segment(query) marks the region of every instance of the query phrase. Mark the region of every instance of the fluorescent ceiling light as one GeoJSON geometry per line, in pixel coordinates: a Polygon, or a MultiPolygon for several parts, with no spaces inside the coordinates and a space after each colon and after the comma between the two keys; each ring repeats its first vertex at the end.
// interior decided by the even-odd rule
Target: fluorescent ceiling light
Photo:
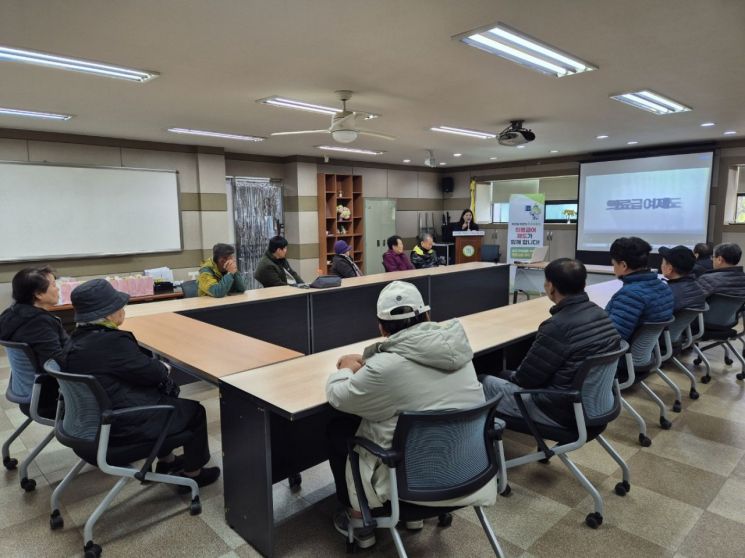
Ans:
{"type": "Polygon", "coordinates": [[[202,136],[212,137],[235,140],[245,141],[260,142],[265,140],[265,138],[261,137],[226,133],[179,128],[171,128],[167,130],[173,133],[202,136]]]}
{"type": "Polygon", "coordinates": [[[160,75],[155,72],[138,70],[85,60],[66,57],[35,51],[19,49],[0,45],[0,61],[17,62],[51,67],[64,70],[83,72],[102,76],[139,82],[146,82],[160,75]]]}
{"type": "Polygon", "coordinates": [[[559,77],[596,70],[595,66],[574,56],[524,34],[501,23],[496,24],[457,35],[454,38],[468,45],[504,58],[544,74],[559,77]]]}
{"type": "Polygon", "coordinates": [[[560,151],[556,150],[550,150],[550,153],[557,153],[560,151]]]}
{"type": "Polygon", "coordinates": [[[0,115],[4,115],[45,119],[54,120],[68,120],[72,118],[72,115],[51,113],[33,111],[0,107],[0,115]]]}
{"type": "Polygon", "coordinates": [[[715,123],[713,122],[706,122],[699,125],[702,127],[711,127],[715,126],[715,123]]]}
{"type": "Polygon", "coordinates": [[[723,133],[723,135],[735,135],[737,132],[733,130],[728,130],[723,133]]]}
{"type": "MultiPolygon", "coordinates": [[[[315,104],[299,100],[276,96],[272,96],[266,98],[258,99],[256,102],[269,105],[323,114],[332,115],[342,112],[342,108],[315,104]]],[[[369,120],[377,118],[381,115],[376,114],[356,111],[359,114],[363,115],[363,120],[369,120]]]]}
{"type": "Polygon", "coordinates": [[[440,166],[444,166],[448,164],[445,162],[440,162],[439,164],[440,166]]]}
{"type": "Polygon", "coordinates": [[[330,151],[335,151],[347,153],[351,153],[371,155],[380,155],[384,153],[384,151],[378,151],[363,149],[353,148],[334,146],[316,146],[318,149],[330,151]]]}
{"type": "Polygon", "coordinates": [[[492,139],[496,138],[496,134],[473,130],[456,128],[447,126],[441,126],[437,127],[432,127],[431,130],[433,131],[473,137],[480,139],[492,139]]]}
{"type": "Polygon", "coordinates": [[[460,153],[454,153],[453,156],[456,157],[460,157],[463,155],[460,153]]]}
{"type": "Polygon", "coordinates": [[[489,157],[489,160],[497,160],[497,157],[489,157]]]}
{"type": "Polygon", "coordinates": [[[517,147],[517,149],[524,149],[525,147],[525,145],[519,145],[515,147],[517,147]]]}
{"type": "Polygon", "coordinates": [[[624,93],[611,96],[612,99],[619,101],[644,111],[651,112],[658,115],[671,114],[690,111],[692,109],[660,94],[647,90],[640,90],[640,91],[624,93]]]}
{"type": "Polygon", "coordinates": [[[409,163],[412,161],[409,159],[405,159],[404,158],[403,163],[409,163]]]}
{"type": "Polygon", "coordinates": [[[605,139],[609,137],[608,135],[599,135],[595,137],[597,138],[595,139],[605,139]]]}
{"type": "Polygon", "coordinates": [[[628,140],[627,145],[635,145],[639,143],[640,142],[636,141],[632,140],[633,141],[629,141],[628,140]]]}

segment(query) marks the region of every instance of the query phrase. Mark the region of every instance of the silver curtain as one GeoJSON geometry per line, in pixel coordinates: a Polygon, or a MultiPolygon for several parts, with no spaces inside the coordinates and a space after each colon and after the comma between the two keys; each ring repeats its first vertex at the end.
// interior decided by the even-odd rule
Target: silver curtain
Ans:
{"type": "Polygon", "coordinates": [[[283,222],[282,188],[281,183],[256,178],[228,177],[227,181],[233,193],[233,204],[236,245],[239,271],[243,274],[248,288],[252,289],[262,287],[253,279],[253,274],[260,259],[266,250],[270,238],[280,233],[280,228],[283,222]]]}

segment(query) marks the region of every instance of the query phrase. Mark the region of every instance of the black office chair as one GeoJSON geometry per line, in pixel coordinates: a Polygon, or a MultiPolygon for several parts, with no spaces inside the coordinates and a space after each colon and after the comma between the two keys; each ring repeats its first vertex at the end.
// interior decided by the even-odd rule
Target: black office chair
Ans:
{"type": "MultiPolygon", "coordinates": [[[[451,512],[464,506],[438,507],[412,504],[406,501],[434,502],[468,496],[494,480],[499,471],[504,471],[504,460],[501,441],[502,423],[494,419],[496,399],[468,409],[424,412],[403,412],[399,416],[391,448],[385,449],[365,438],[355,437],[348,442],[352,474],[363,519],[350,518],[348,532],[347,551],[353,551],[355,547],[353,535],[355,528],[389,528],[400,558],[408,556],[396,527],[398,521],[415,521],[438,516],[440,526],[449,526],[452,520],[451,512]],[[383,509],[370,510],[361,479],[358,454],[352,449],[356,446],[363,448],[381,460],[389,468],[390,500],[383,509]]],[[[500,558],[504,556],[498,541],[481,507],[475,506],[475,510],[495,554],[500,558]]]]}
{"type": "Polygon", "coordinates": [[[602,525],[604,506],[603,499],[597,490],[566,454],[583,447],[589,441],[596,440],[622,469],[623,480],[615,485],[615,493],[624,497],[630,490],[630,475],[628,467],[623,459],[602,435],[608,424],[620,415],[621,397],[616,375],[619,358],[628,351],[628,344],[622,340],[620,349],[604,354],[585,358],[574,379],[572,390],[538,389],[517,391],[514,395],[522,416],[497,415],[506,422],[507,429],[531,435],[536,439],[540,451],[508,460],[506,464],[507,469],[537,461],[546,462],[556,454],[580,483],[591,495],[594,501],[595,511],[586,516],[586,524],[594,529],[602,525]],[[546,395],[556,400],[557,405],[572,403],[576,424],[569,426],[551,426],[535,422],[529,414],[523,398],[532,397],[539,394],[546,395]],[[546,439],[558,442],[550,449],[546,443],[546,439]]]}
{"type": "MultiPolygon", "coordinates": [[[[51,390],[52,386],[46,385],[48,379],[38,367],[36,356],[28,344],[16,342],[0,341],[0,346],[4,347],[10,363],[11,372],[5,395],[9,402],[18,404],[22,412],[28,417],[11,435],[2,445],[3,464],[7,470],[14,470],[18,465],[18,460],[10,457],[10,446],[32,422],[50,427],[54,426],[54,419],[39,415],[39,405],[42,388],[51,390]]],[[[45,448],[54,437],[54,430],[50,428],[49,432],[31,451],[21,463],[19,472],[20,486],[27,492],[35,491],[36,481],[28,478],[28,468],[41,451],[45,448]]]]}
{"type": "Polygon", "coordinates": [[[134,407],[113,410],[105,392],[94,376],[61,372],[55,360],[48,360],[43,368],[59,382],[60,394],[55,427],[56,438],[62,444],[72,449],[81,459],[67,474],[54,491],[51,498],[50,528],[54,530],[64,527],[64,522],[59,510],[60,496],[86,463],[96,466],[104,473],[120,478],[89,517],[84,527],[84,558],[98,558],[102,552],[101,546],[93,543],[93,528],[98,520],[129,479],[161,482],[188,487],[191,492],[190,514],[195,515],[201,513],[198,484],[193,480],[180,476],[161,474],[150,472],[151,466],[156,457],[166,455],[186,442],[191,434],[187,431],[171,436],[166,436],[175,408],[171,405],[157,405],[134,407]],[[162,432],[157,440],[127,445],[114,445],[109,443],[112,424],[118,419],[129,414],[145,412],[160,413],[164,416],[162,432]],[[143,466],[138,470],[128,465],[134,462],[145,458],[143,466]]]}
{"type": "MultiPolygon", "coordinates": [[[[619,367],[619,383],[621,392],[635,385],[639,385],[647,396],[655,402],[660,410],[659,425],[664,429],[670,429],[672,424],[667,417],[666,405],[644,381],[651,373],[656,373],[669,385],[676,385],[660,369],[662,358],[659,341],[663,331],[674,323],[674,318],[664,322],[645,322],[636,329],[632,337],[630,349],[626,353],[624,363],[626,367],[619,367]]],[[[643,418],[623,396],[621,402],[623,407],[637,422],[640,432],[638,437],[640,445],[648,448],[651,444],[651,440],[647,435],[646,423],[643,418]]]]}
{"type": "MultiPolygon", "coordinates": [[[[703,336],[703,313],[708,310],[708,304],[703,308],[698,309],[692,308],[684,308],[674,314],[674,323],[663,331],[663,338],[665,342],[665,349],[661,356],[662,364],[670,362],[688,378],[690,383],[689,397],[694,400],[700,398],[697,389],[696,376],[677,358],[681,353],[690,348],[699,352],[699,348],[694,344],[703,336]],[[697,333],[693,333],[693,327],[694,321],[697,325],[697,333]]],[[[676,402],[673,407],[674,411],[680,411],[680,393],[678,389],[676,402]]]]}
{"type": "Polygon", "coordinates": [[[745,302],[745,297],[737,297],[721,294],[713,294],[708,298],[709,310],[703,314],[704,328],[700,342],[713,341],[713,342],[701,348],[698,357],[694,361],[695,365],[705,364],[706,374],[700,379],[704,383],[709,383],[711,368],[710,364],[703,352],[717,346],[723,346],[725,350],[725,363],[730,365],[733,361],[728,356],[728,350],[732,352],[741,364],[741,371],[735,376],[739,380],[745,379],[745,358],[732,346],[731,342],[738,339],[742,340],[743,332],[739,332],[735,329],[742,314],[742,309],[745,302]]]}
{"type": "Polygon", "coordinates": [[[481,261],[499,263],[500,255],[500,246],[496,244],[483,244],[481,250],[481,261]]]}

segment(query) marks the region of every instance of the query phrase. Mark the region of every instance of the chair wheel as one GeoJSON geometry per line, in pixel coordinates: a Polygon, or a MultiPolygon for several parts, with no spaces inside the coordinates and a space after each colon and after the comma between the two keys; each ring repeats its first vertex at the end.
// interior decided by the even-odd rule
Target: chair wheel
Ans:
{"type": "Polygon", "coordinates": [[[736,375],[736,379],[738,380],[742,380],[745,379],[745,373],[739,373],[736,375]]]}
{"type": "Polygon", "coordinates": [[[98,558],[101,556],[102,550],[101,546],[93,543],[94,542],[90,541],[84,546],[84,558],[98,558]]]}
{"type": "Polygon", "coordinates": [[[301,474],[296,473],[288,476],[289,487],[292,492],[296,492],[301,489],[302,479],[301,474]]]}
{"type": "Polygon", "coordinates": [[[706,384],[710,383],[711,379],[711,376],[707,375],[705,376],[703,376],[700,381],[705,384],[706,384]]]}
{"type": "Polygon", "coordinates": [[[594,512],[587,515],[585,521],[587,525],[593,529],[597,529],[603,523],[603,519],[602,515],[596,512],[594,512]]]}
{"type": "Polygon", "coordinates": [[[4,467],[8,470],[15,470],[18,464],[18,460],[14,458],[6,457],[3,458],[3,463],[4,467]]]}
{"type": "Polygon", "coordinates": [[[698,366],[702,363],[702,359],[699,357],[698,357],[694,359],[693,362],[694,365],[698,366]]]}
{"type": "Polygon", "coordinates": [[[189,510],[191,515],[193,516],[201,514],[202,510],[201,502],[200,501],[198,496],[191,501],[189,510]]]}
{"type": "Polygon", "coordinates": [[[728,357],[724,359],[725,364],[727,365],[731,365],[733,364],[733,360],[730,358],[728,357]]]}
{"type": "Polygon", "coordinates": [[[511,493],[511,487],[508,483],[504,488],[504,489],[500,494],[501,496],[506,497],[510,495],[511,493]]]}
{"type": "Polygon", "coordinates": [[[697,400],[700,396],[699,392],[694,388],[691,388],[689,395],[690,399],[697,400]]]}
{"type": "Polygon", "coordinates": [[[35,490],[36,486],[36,481],[33,479],[24,478],[20,480],[20,485],[23,490],[27,492],[31,492],[35,490]]]}
{"type": "Polygon", "coordinates": [[[621,496],[625,496],[630,490],[630,485],[627,481],[623,481],[618,483],[615,485],[615,491],[617,495],[621,496]]]}
{"type": "Polygon", "coordinates": [[[63,518],[58,510],[54,510],[50,516],[50,529],[55,530],[60,529],[64,527],[64,522],[63,518]]]}
{"type": "Polygon", "coordinates": [[[678,400],[676,400],[673,405],[672,408],[673,412],[680,413],[682,409],[682,405],[680,401],[678,400]]]}
{"type": "Polygon", "coordinates": [[[651,446],[652,442],[650,438],[644,434],[640,433],[638,438],[639,440],[640,445],[644,447],[648,447],[651,446]]]}
{"type": "Polygon", "coordinates": [[[350,542],[346,540],[346,552],[347,554],[351,554],[355,553],[356,549],[357,546],[355,541],[350,542]]]}
{"type": "Polygon", "coordinates": [[[660,417],[660,421],[659,421],[661,428],[665,430],[669,430],[671,428],[672,424],[670,421],[663,417],[660,417]]]}
{"type": "Polygon", "coordinates": [[[451,526],[453,518],[452,514],[450,513],[446,513],[438,516],[438,526],[443,527],[447,527],[451,526]]]}

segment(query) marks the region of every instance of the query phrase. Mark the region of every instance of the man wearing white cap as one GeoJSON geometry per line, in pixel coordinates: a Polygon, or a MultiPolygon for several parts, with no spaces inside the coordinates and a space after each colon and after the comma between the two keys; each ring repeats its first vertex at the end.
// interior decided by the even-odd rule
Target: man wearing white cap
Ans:
{"type": "MultiPolygon", "coordinates": [[[[363,355],[343,355],[337,363],[338,370],[329,377],[326,387],[328,402],[338,410],[361,418],[356,434],[384,447],[391,447],[399,412],[467,408],[485,402],[484,394],[471,361],[473,353],[463,328],[457,320],[438,323],[429,321],[429,309],[416,287],[408,282],[394,281],[382,290],[376,303],[380,334],[386,339],[366,348],[363,355]]],[[[335,445],[331,439],[330,465],[335,478],[338,500],[346,508],[334,516],[335,527],[345,535],[349,517],[359,506],[345,451],[334,452],[335,445]]],[[[359,448],[362,483],[371,509],[381,507],[390,499],[387,469],[376,457],[359,448]]],[[[472,495],[446,503],[450,505],[493,505],[496,498],[496,483],[490,482],[472,495]]],[[[354,530],[359,547],[368,547],[375,543],[374,532],[354,530]]],[[[425,505],[439,506],[443,502],[430,502],[425,505]]],[[[422,525],[406,525],[410,528],[418,528],[422,525]]]]}

